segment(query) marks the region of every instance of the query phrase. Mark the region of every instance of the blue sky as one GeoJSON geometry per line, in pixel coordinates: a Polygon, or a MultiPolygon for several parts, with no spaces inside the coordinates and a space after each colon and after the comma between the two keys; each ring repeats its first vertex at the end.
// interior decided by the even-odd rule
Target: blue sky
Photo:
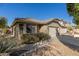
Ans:
{"type": "Polygon", "coordinates": [[[39,20],[46,20],[52,18],[57,18],[64,19],[66,21],[71,23],[72,21],[72,17],[69,16],[66,9],[66,4],[64,3],[51,3],[47,4],[43,3],[45,4],[39,3],[35,3],[37,4],[31,3],[15,3],[17,4],[13,3],[8,4],[10,3],[3,3],[5,4],[0,4],[0,16],[3,16],[7,18],[8,20],[8,24],[11,25],[14,19],[18,17],[19,18],[27,18],[28,17],[33,18],[39,20]]]}

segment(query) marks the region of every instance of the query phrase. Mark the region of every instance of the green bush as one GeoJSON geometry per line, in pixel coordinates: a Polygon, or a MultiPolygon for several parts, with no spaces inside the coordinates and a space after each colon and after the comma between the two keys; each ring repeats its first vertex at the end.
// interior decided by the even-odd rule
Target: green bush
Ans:
{"type": "Polygon", "coordinates": [[[32,34],[23,34],[22,39],[22,43],[24,44],[28,44],[35,43],[40,40],[39,39],[39,38],[35,36],[32,34]]]}
{"type": "Polygon", "coordinates": [[[67,27],[68,31],[72,31],[72,27],[67,27]]]}
{"type": "Polygon", "coordinates": [[[50,39],[50,36],[48,34],[44,33],[36,33],[36,36],[41,40],[46,40],[50,39]]]}
{"type": "Polygon", "coordinates": [[[50,39],[50,36],[48,34],[42,33],[35,33],[31,34],[23,34],[22,39],[22,43],[25,44],[30,44],[38,42],[42,40],[42,41],[45,40],[50,39]]]}
{"type": "Polygon", "coordinates": [[[9,38],[5,38],[5,36],[1,36],[3,37],[0,37],[0,53],[3,53],[9,50],[17,45],[16,40],[15,42],[15,38],[11,37],[9,38]]]}

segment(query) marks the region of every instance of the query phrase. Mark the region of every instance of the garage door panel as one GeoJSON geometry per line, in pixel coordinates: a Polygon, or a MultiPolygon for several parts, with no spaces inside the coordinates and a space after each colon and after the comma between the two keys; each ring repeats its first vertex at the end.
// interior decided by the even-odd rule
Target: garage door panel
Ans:
{"type": "Polygon", "coordinates": [[[49,34],[51,37],[55,37],[56,35],[56,28],[49,27],[49,34]]]}

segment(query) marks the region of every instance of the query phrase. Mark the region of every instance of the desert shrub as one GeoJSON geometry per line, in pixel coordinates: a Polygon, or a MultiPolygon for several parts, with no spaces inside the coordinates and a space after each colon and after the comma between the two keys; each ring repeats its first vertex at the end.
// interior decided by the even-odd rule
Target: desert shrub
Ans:
{"type": "Polygon", "coordinates": [[[72,31],[72,27],[67,27],[68,31],[72,31]]]}
{"type": "Polygon", "coordinates": [[[79,29],[79,25],[77,25],[76,28],[79,29]]]}
{"type": "Polygon", "coordinates": [[[32,34],[23,34],[22,39],[22,43],[29,44],[35,43],[41,41],[41,40],[45,40],[50,39],[50,36],[48,34],[42,33],[34,33],[32,34]]]}
{"type": "Polygon", "coordinates": [[[35,36],[36,36],[40,39],[38,40],[46,40],[50,39],[50,36],[48,34],[44,33],[36,33],[35,36]]]}
{"type": "Polygon", "coordinates": [[[22,39],[22,43],[28,44],[35,43],[40,40],[39,39],[39,38],[32,34],[23,34],[22,39]]]}
{"type": "Polygon", "coordinates": [[[6,38],[4,37],[6,36],[1,36],[0,39],[0,53],[6,52],[7,51],[16,46],[17,44],[15,40],[16,39],[12,37],[6,38]]]}

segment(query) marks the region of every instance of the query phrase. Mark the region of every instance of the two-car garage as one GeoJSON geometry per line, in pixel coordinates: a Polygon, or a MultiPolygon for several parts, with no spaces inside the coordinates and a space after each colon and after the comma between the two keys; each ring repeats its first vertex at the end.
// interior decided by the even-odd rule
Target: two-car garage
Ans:
{"type": "Polygon", "coordinates": [[[61,34],[59,35],[66,33],[67,32],[67,28],[66,28],[62,26],[57,22],[53,21],[51,21],[51,22],[41,27],[40,32],[46,33],[50,35],[52,37],[56,37],[56,35],[61,34]]]}
{"type": "Polygon", "coordinates": [[[61,27],[57,28],[53,27],[49,27],[49,35],[52,37],[56,37],[58,35],[65,35],[63,34],[67,33],[67,29],[65,28],[59,28],[61,27]]]}

